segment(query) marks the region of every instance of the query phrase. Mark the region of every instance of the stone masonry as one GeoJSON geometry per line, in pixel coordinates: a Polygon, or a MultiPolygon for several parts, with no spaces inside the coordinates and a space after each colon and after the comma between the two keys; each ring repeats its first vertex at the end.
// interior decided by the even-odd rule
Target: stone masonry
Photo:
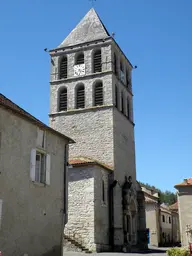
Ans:
{"type": "MultiPolygon", "coordinates": [[[[112,194],[113,199],[111,203],[113,207],[112,211],[114,215],[113,222],[106,214],[109,210],[110,205],[106,205],[106,213],[103,205],[100,210],[100,205],[90,203],[92,195],[95,201],[100,189],[100,180],[94,177],[94,185],[97,180],[97,186],[93,185],[93,171],[90,167],[83,171],[80,170],[81,175],[88,177],[74,183],[71,179],[77,176],[80,180],[79,173],[74,170],[70,169],[69,174],[69,217],[69,221],[66,232],[78,233],[79,240],[88,228],[81,225],[78,228],[76,214],[81,204],[82,219],[87,214],[87,219],[92,218],[92,225],[89,221],[89,237],[83,239],[82,243],[92,249],[92,245],[95,244],[97,248],[101,247],[103,248],[111,243],[121,251],[125,238],[124,232],[127,228],[124,223],[125,219],[130,222],[129,232],[135,233],[129,235],[129,238],[136,243],[137,232],[136,227],[144,226],[132,221],[132,216],[122,211],[122,188],[125,181],[125,176],[132,178],[133,189],[131,197],[134,215],[134,219],[137,220],[138,208],[136,190],[135,146],[134,135],[133,110],[131,78],[132,65],[123,53],[116,42],[109,34],[94,9],[91,9],[83,19],[62,43],[57,48],[50,51],[51,61],[50,96],[50,126],[59,131],[73,138],[77,143],[70,146],[69,153],[69,159],[80,157],[90,158],[110,167],[114,172],[113,176],[117,184],[112,194]],[[79,53],[84,54],[85,74],[81,76],[74,76],[74,67],[76,58],[79,53]],[[83,83],[85,90],[85,107],[80,109],[76,109],[76,94],[77,87],[83,83]],[[103,104],[99,106],[94,106],[94,89],[97,82],[102,82],[103,90],[103,104]],[[93,57],[96,50],[101,49],[101,72],[93,73],[93,57]],[[67,88],[67,111],[59,111],[59,105],[60,92],[63,88],[67,88]],[[59,75],[60,69],[60,63],[63,56],[67,56],[67,79],[60,79],[59,75]],[[79,198],[75,193],[84,194],[84,185],[90,192],[89,197],[83,196],[84,200],[78,199],[78,205],[74,202],[74,198],[79,198]],[[113,241],[109,242],[109,226],[113,225],[113,241]],[[114,53],[116,57],[116,73],[115,70],[115,60],[114,53]],[[100,215],[97,221],[97,211],[100,215]],[[98,238],[92,234],[99,234],[98,238]],[[105,228],[103,223],[108,223],[105,228]],[[92,217],[88,213],[92,211],[92,217]]],[[[109,192],[110,183],[107,188],[109,192]]]]}

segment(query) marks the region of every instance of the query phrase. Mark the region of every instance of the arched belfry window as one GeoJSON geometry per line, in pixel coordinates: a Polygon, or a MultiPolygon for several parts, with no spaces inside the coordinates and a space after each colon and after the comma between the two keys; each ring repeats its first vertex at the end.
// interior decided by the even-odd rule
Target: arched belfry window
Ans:
{"type": "Polygon", "coordinates": [[[78,84],[76,91],[76,107],[77,109],[82,108],[86,107],[85,106],[85,89],[83,84],[79,85],[78,84]]]}
{"type": "Polygon", "coordinates": [[[103,104],[103,86],[102,82],[98,82],[95,84],[94,91],[94,106],[104,105],[103,104]]]}
{"type": "Polygon", "coordinates": [[[114,72],[116,76],[118,72],[117,71],[117,60],[115,52],[114,55],[114,72]]]}
{"type": "Polygon", "coordinates": [[[127,68],[126,75],[126,82],[128,89],[130,86],[130,77],[129,70],[127,68]]]}
{"type": "Polygon", "coordinates": [[[65,56],[63,56],[60,62],[60,79],[68,78],[67,77],[67,57],[65,56]]]}
{"type": "Polygon", "coordinates": [[[102,181],[102,202],[105,203],[106,202],[105,191],[105,184],[103,180],[102,181]]]}
{"type": "Polygon", "coordinates": [[[121,94],[121,111],[124,115],[124,96],[122,91],[121,94]]]}
{"type": "Polygon", "coordinates": [[[67,88],[63,88],[63,90],[62,88],[59,94],[59,111],[66,111],[67,109],[67,88]]]}
{"type": "Polygon", "coordinates": [[[130,121],[130,104],[128,96],[127,98],[127,116],[130,121]]]}
{"type": "Polygon", "coordinates": [[[77,55],[76,60],[76,65],[84,64],[84,53],[81,53],[77,55]]]}
{"type": "Polygon", "coordinates": [[[123,64],[121,60],[120,65],[120,78],[123,83],[125,82],[125,77],[123,68],[123,64]]]}
{"type": "Polygon", "coordinates": [[[94,52],[93,59],[93,71],[94,73],[101,72],[102,70],[101,54],[101,50],[98,50],[94,52]]]}
{"type": "Polygon", "coordinates": [[[115,86],[115,105],[117,109],[118,107],[118,89],[116,84],[115,86]]]}

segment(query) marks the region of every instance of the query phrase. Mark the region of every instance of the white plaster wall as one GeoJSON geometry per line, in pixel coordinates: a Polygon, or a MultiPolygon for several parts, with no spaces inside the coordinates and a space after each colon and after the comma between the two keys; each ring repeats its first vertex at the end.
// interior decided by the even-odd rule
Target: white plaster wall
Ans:
{"type": "Polygon", "coordinates": [[[34,185],[30,180],[30,159],[31,149],[36,148],[37,126],[20,118],[1,108],[0,109],[0,131],[1,135],[0,150],[0,199],[3,200],[1,225],[0,234],[0,250],[7,256],[30,254],[28,255],[39,256],[46,252],[51,251],[53,246],[61,247],[61,237],[63,230],[63,208],[64,204],[63,200],[64,188],[63,182],[64,162],[64,150],[65,142],[62,138],[47,132],[46,148],[51,157],[51,163],[50,186],[43,186],[34,185]]]}

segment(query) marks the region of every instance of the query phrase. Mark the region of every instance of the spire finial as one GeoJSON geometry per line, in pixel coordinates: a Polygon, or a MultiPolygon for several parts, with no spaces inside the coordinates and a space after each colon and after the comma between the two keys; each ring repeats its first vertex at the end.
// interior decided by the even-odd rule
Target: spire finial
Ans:
{"type": "Polygon", "coordinates": [[[94,6],[94,2],[96,2],[96,0],[88,0],[91,1],[92,5],[92,8],[94,6]]]}

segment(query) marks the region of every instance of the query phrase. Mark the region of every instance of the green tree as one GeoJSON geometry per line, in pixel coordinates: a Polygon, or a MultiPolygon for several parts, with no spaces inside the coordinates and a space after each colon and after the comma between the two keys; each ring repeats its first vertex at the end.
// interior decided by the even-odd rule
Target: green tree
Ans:
{"type": "Polygon", "coordinates": [[[176,193],[171,192],[167,190],[164,192],[154,186],[152,186],[147,183],[145,183],[139,182],[141,186],[145,186],[145,187],[154,191],[154,192],[158,192],[159,194],[160,203],[164,203],[169,205],[173,204],[177,201],[177,197],[176,193]]]}

